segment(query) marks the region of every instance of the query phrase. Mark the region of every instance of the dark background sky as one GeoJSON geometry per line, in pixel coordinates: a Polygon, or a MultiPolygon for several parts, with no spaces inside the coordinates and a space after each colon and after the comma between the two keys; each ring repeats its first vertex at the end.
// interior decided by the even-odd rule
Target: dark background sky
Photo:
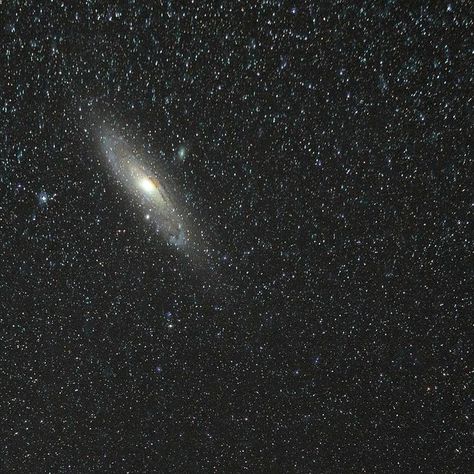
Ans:
{"type": "Polygon", "coordinates": [[[472,123],[472,6],[467,2],[429,2],[423,6],[400,2],[164,2],[77,2],[5,1],[1,3],[0,272],[1,472],[178,472],[467,472],[472,436],[472,343],[466,331],[472,326],[472,266],[466,262],[472,251],[472,149],[469,130],[472,123]],[[201,272],[160,238],[143,219],[143,212],[103,167],[93,128],[99,116],[121,128],[127,139],[151,153],[169,171],[188,210],[208,235],[214,270],[201,272]]]}

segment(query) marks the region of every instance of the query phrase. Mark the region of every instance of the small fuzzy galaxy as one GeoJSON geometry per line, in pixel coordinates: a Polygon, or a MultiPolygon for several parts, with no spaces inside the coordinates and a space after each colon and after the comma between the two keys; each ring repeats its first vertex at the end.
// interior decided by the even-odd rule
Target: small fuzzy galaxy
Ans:
{"type": "Polygon", "coordinates": [[[402,2],[398,1],[174,0],[74,1],[0,0],[0,414],[0,473],[272,474],[421,473],[466,474],[474,471],[473,453],[473,193],[472,107],[474,14],[472,1],[402,2]]]}

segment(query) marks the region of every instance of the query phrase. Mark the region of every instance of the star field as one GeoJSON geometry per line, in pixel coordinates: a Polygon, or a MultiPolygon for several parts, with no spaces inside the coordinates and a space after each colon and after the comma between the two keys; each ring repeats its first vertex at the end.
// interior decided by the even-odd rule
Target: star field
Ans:
{"type": "MultiPolygon", "coordinates": [[[[0,322],[1,424],[0,471],[7,473],[226,473],[471,472],[472,468],[473,365],[472,360],[472,215],[474,208],[472,180],[473,12],[469,2],[293,2],[264,0],[259,2],[29,1],[1,1],[0,178],[0,322]],[[171,179],[167,187],[203,256],[198,265],[180,250],[184,233],[164,239],[156,227],[161,216],[132,197],[102,163],[100,127],[106,123],[139,149],[147,169],[164,170],[171,179]]],[[[142,193],[156,193],[161,176],[153,174],[141,181],[142,193]]]]}

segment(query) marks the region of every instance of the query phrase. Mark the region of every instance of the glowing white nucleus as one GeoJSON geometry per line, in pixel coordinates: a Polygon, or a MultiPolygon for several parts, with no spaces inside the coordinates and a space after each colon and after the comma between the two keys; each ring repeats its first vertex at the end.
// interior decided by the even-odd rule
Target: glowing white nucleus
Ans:
{"type": "Polygon", "coordinates": [[[156,186],[150,178],[146,177],[145,177],[140,180],[139,185],[141,189],[145,192],[150,194],[156,191],[157,187],[156,186]]]}

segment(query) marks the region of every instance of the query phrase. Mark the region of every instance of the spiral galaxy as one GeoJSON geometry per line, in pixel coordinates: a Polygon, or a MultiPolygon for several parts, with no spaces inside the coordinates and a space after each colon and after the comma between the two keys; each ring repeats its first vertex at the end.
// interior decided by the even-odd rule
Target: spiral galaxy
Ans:
{"type": "Polygon", "coordinates": [[[189,233],[185,225],[183,216],[179,211],[170,191],[166,185],[166,179],[164,175],[159,177],[147,165],[143,152],[137,152],[123,137],[109,129],[103,128],[100,135],[100,145],[106,166],[110,170],[117,181],[130,193],[145,212],[145,218],[153,224],[160,236],[170,244],[180,249],[187,247],[189,240],[189,233]]]}

